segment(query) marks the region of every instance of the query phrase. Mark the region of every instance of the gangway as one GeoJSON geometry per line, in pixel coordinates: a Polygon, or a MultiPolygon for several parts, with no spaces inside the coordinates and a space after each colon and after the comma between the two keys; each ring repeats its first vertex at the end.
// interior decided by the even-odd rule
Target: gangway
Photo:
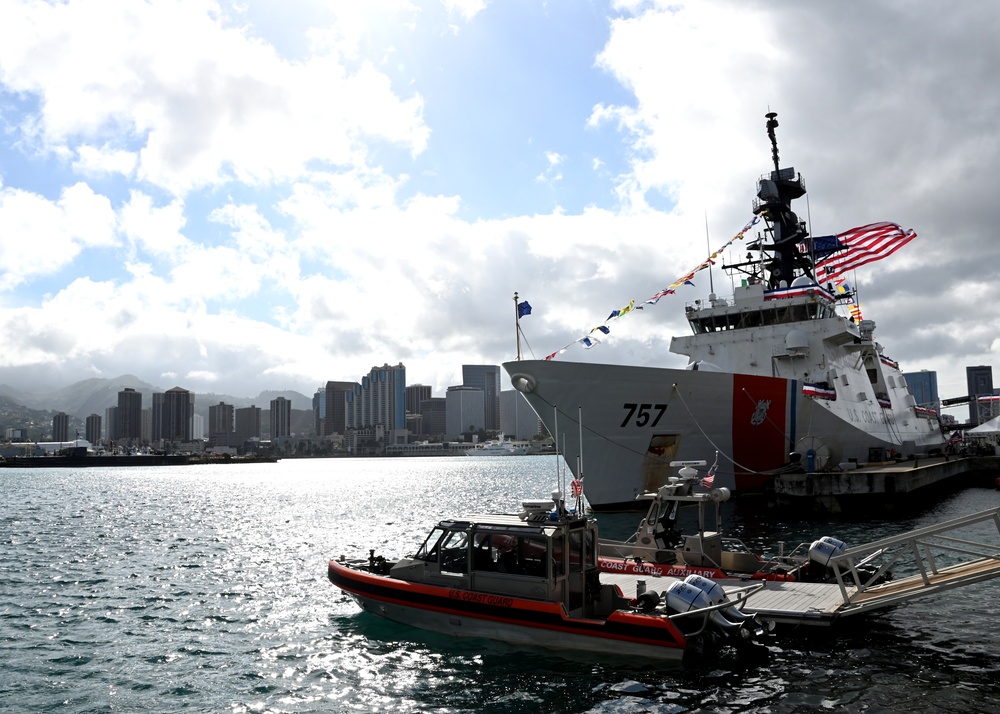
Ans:
{"type": "MultiPolygon", "coordinates": [[[[931,596],[950,589],[1000,577],[1000,511],[999,507],[843,550],[829,558],[830,575],[825,582],[765,581],[742,606],[743,611],[780,624],[829,626],[844,618],[890,607],[917,598],[931,596]]],[[[602,581],[616,583],[626,597],[635,597],[637,582],[642,581],[642,589],[664,589],[676,578],[602,573],[602,581]]],[[[735,593],[746,589],[747,580],[735,579],[719,580],[726,591],[735,593]]],[[[793,558],[800,549],[808,549],[810,544],[801,544],[786,557],[793,558]]]]}
{"type": "Polygon", "coordinates": [[[986,580],[1000,576],[1000,508],[995,508],[844,550],[828,560],[832,575],[828,583],[768,583],[763,591],[750,600],[744,610],[784,623],[828,625],[838,619],[893,606],[909,600],[933,595],[946,590],[986,580]],[[903,576],[887,579],[891,573],[903,576]]]}

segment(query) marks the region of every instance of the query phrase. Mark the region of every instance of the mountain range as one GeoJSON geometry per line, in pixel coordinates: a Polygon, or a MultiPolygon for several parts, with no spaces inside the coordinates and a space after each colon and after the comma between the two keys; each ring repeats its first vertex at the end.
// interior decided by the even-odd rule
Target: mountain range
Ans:
{"type": "MultiPolygon", "coordinates": [[[[47,392],[30,392],[5,384],[0,384],[0,397],[6,397],[5,403],[9,409],[13,405],[21,405],[28,410],[39,411],[62,412],[81,420],[94,413],[103,417],[107,408],[118,405],[118,392],[129,387],[143,394],[143,408],[151,406],[153,393],[167,390],[143,381],[137,377],[129,374],[110,379],[90,378],[47,392]]],[[[215,393],[195,394],[195,413],[207,416],[208,408],[221,402],[240,408],[253,405],[267,411],[273,399],[281,395],[291,401],[293,410],[312,410],[312,399],[296,391],[269,391],[265,390],[255,397],[237,397],[215,393]]]]}

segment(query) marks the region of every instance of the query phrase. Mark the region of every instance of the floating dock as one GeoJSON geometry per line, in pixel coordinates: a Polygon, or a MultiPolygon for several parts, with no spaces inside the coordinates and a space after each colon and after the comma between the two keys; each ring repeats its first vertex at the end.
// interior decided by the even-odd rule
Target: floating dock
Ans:
{"type": "MultiPolygon", "coordinates": [[[[741,610],[784,625],[830,626],[844,618],[894,606],[909,600],[933,595],[952,588],[1000,577],[1000,507],[845,550],[829,560],[830,575],[826,582],[783,582],[736,579],[718,581],[728,593],[744,592],[751,584],[760,587],[747,598],[741,610]]],[[[637,593],[646,590],[664,591],[678,578],[601,572],[601,581],[618,585],[625,597],[635,598],[637,593]]]]}
{"type": "Polygon", "coordinates": [[[907,460],[863,464],[857,469],[811,473],[788,473],[775,476],[773,482],[774,497],[778,506],[791,506],[797,509],[832,514],[877,509],[881,510],[910,505],[938,495],[944,490],[955,490],[971,486],[994,485],[1000,473],[1000,456],[961,457],[936,456],[932,457],[917,457],[907,460]]]}

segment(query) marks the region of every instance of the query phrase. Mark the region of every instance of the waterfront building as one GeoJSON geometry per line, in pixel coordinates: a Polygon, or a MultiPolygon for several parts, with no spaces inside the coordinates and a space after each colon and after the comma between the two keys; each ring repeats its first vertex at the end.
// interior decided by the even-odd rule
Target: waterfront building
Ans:
{"type": "Polygon", "coordinates": [[[973,426],[981,424],[980,403],[978,397],[983,396],[993,396],[992,367],[987,365],[966,366],[968,393],[970,398],[969,409],[969,421],[973,426]]]}
{"type": "Polygon", "coordinates": [[[250,407],[237,408],[234,413],[235,417],[235,435],[237,444],[241,445],[248,440],[261,438],[261,409],[252,404],[250,407]]]}
{"type": "Polygon", "coordinates": [[[195,399],[194,394],[185,389],[178,387],[174,387],[163,394],[164,404],[162,431],[161,438],[169,442],[190,442],[192,438],[192,421],[195,399]]]}
{"type": "Polygon", "coordinates": [[[463,386],[469,388],[476,388],[482,390],[484,395],[484,429],[489,430],[500,430],[500,399],[501,369],[499,365],[462,365],[463,386]]]}
{"type": "Polygon", "coordinates": [[[420,402],[421,426],[421,433],[426,437],[445,438],[447,432],[446,425],[446,397],[431,397],[420,402]]]}
{"type": "Polygon", "coordinates": [[[118,392],[116,438],[128,442],[139,442],[142,437],[141,426],[142,394],[131,387],[118,392]]]}
{"type": "Polygon", "coordinates": [[[95,445],[101,442],[101,438],[102,420],[100,415],[93,413],[86,418],[85,425],[85,437],[88,442],[95,445]]]}
{"type": "Polygon", "coordinates": [[[407,414],[417,415],[421,414],[420,408],[421,402],[431,398],[432,391],[429,385],[415,384],[413,385],[407,385],[405,391],[405,410],[407,414]]]}
{"type": "Polygon", "coordinates": [[[543,431],[540,420],[521,392],[512,389],[501,391],[500,396],[500,411],[501,415],[500,428],[506,436],[519,440],[529,440],[543,431]]]}
{"type": "Polygon", "coordinates": [[[53,416],[52,429],[53,436],[52,440],[55,442],[65,442],[69,441],[68,434],[69,416],[63,412],[59,412],[53,416]]]}
{"type": "Polygon", "coordinates": [[[269,424],[270,428],[270,440],[275,443],[278,439],[291,437],[291,401],[284,397],[279,396],[270,402],[269,424]]]}
{"type": "Polygon", "coordinates": [[[322,421],[317,417],[317,436],[330,436],[336,434],[344,434],[347,428],[346,399],[345,395],[355,389],[356,384],[352,382],[340,381],[328,381],[322,390],[324,403],[322,410],[323,414],[322,421]]]}
{"type": "Polygon", "coordinates": [[[462,385],[448,387],[446,394],[446,437],[450,440],[461,440],[462,434],[476,432],[485,428],[484,416],[485,415],[483,389],[462,385]]]}
{"type": "Polygon", "coordinates": [[[210,446],[236,446],[234,427],[234,406],[220,401],[218,405],[209,406],[208,432],[210,446]]]}
{"type": "Polygon", "coordinates": [[[345,394],[345,429],[349,430],[376,429],[371,438],[384,444],[406,443],[405,394],[405,368],[401,363],[393,367],[386,364],[381,367],[373,367],[369,374],[345,394]]]}
{"type": "Polygon", "coordinates": [[[113,406],[105,409],[106,439],[110,442],[116,441],[119,437],[118,406],[113,406]]]}

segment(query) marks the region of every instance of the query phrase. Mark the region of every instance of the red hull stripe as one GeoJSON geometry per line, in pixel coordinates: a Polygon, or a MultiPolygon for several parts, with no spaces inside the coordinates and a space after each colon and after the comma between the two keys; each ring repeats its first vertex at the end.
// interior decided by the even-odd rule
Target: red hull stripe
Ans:
{"type": "Polygon", "coordinates": [[[632,613],[615,612],[605,621],[567,618],[560,605],[504,596],[495,596],[407,582],[355,571],[332,560],[329,564],[329,580],[344,591],[385,602],[437,612],[606,639],[620,640],[667,648],[684,648],[686,640],[670,621],[661,617],[632,613]]]}

